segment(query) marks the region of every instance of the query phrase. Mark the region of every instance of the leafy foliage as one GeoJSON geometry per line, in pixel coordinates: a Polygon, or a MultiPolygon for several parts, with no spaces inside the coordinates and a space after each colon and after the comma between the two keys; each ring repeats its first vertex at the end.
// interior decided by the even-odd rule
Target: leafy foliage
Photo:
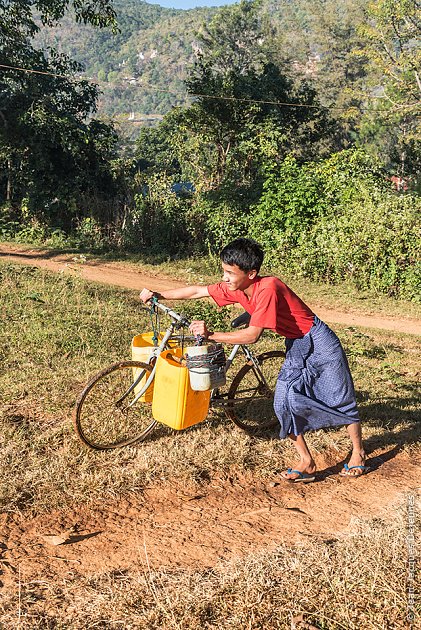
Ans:
{"type": "Polygon", "coordinates": [[[403,196],[392,192],[381,172],[365,153],[345,151],[319,163],[310,163],[300,166],[289,157],[276,173],[272,172],[265,183],[265,189],[260,202],[249,217],[249,234],[264,243],[270,261],[300,275],[333,283],[347,281],[361,289],[369,288],[400,297],[419,299],[421,284],[421,271],[419,255],[420,240],[419,219],[421,208],[420,198],[409,194],[403,196]]]}
{"type": "Polygon", "coordinates": [[[373,76],[380,80],[385,100],[390,106],[405,105],[405,109],[415,113],[418,109],[421,90],[420,70],[421,62],[421,48],[418,40],[421,34],[421,23],[419,13],[420,6],[418,0],[381,0],[376,2],[370,2],[366,10],[366,19],[359,29],[365,45],[359,53],[367,56],[374,72],[373,76]]]}
{"type": "Polygon", "coordinates": [[[359,193],[362,182],[380,189],[385,188],[384,176],[365,152],[348,150],[336,153],[322,161],[301,164],[292,156],[288,156],[281,165],[269,170],[264,184],[262,196],[252,212],[249,229],[256,238],[263,237],[267,244],[275,247],[281,242],[288,242],[290,247],[294,246],[301,232],[311,225],[321,216],[332,217],[348,206],[359,193]]]}
{"type": "MultiPolygon", "coordinates": [[[[22,217],[25,221],[34,215],[43,220],[64,224],[69,208],[79,192],[89,193],[93,188],[111,194],[109,162],[113,154],[116,142],[116,135],[111,127],[95,119],[85,120],[95,111],[98,89],[87,82],[65,77],[73,77],[81,68],[65,56],[52,49],[43,52],[33,47],[32,38],[39,28],[33,17],[32,8],[39,10],[43,24],[51,24],[62,17],[70,3],[63,0],[41,0],[31,3],[15,0],[10,3],[0,2],[1,31],[4,36],[0,41],[0,63],[36,71],[24,73],[10,68],[3,68],[0,80],[0,199],[22,204],[22,217]]],[[[74,7],[76,20],[104,26],[113,23],[114,13],[108,0],[102,0],[94,4],[78,3],[74,7]]]]}
{"type": "Polygon", "coordinates": [[[421,169],[420,152],[421,130],[419,121],[421,90],[421,52],[420,37],[421,33],[420,6],[418,0],[382,0],[368,3],[364,22],[360,26],[361,46],[354,51],[354,56],[367,58],[369,71],[365,89],[371,90],[376,89],[378,98],[368,109],[360,125],[360,143],[365,144],[385,161],[395,165],[402,176],[418,176],[421,169]],[[380,120],[378,110],[382,110],[380,120]]]}
{"type": "Polygon", "coordinates": [[[168,255],[178,253],[187,253],[189,249],[189,196],[180,196],[172,189],[172,179],[161,173],[156,173],[144,178],[140,193],[135,194],[135,209],[130,212],[121,228],[121,244],[127,249],[146,252],[155,255],[164,252],[168,255]]]}
{"type": "Polygon", "coordinates": [[[400,197],[395,194],[382,194],[367,187],[362,193],[348,208],[346,212],[332,218],[320,217],[310,229],[302,232],[295,250],[291,252],[290,263],[297,272],[313,279],[322,279],[331,282],[348,281],[359,289],[374,289],[392,296],[412,299],[419,301],[421,293],[421,262],[419,256],[420,239],[419,220],[421,205],[418,199],[409,195],[400,197]]]}

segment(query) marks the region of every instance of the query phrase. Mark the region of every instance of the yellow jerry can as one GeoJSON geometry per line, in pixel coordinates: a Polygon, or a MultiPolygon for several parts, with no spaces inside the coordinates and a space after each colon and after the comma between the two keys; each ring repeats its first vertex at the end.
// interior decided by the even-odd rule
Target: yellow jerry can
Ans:
{"type": "Polygon", "coordinates": [[[158,421],[178,430],[186,428],[202,421],[206,418],[208,412],[210,399],[210,391],[193,391],[190,385],[189,372],[186,366],[179,363],[176,359],[182,357],[182,348],[177,348],[163,352],[158,358],[154,386],[154,390],[152,406],[152,415],[158,421]]]}
{"type": "MultiPolygon", "coordinates": [[[[144,363],[148,363],[152,353],[156,346],[155,347],[153,339],[154,333],[152,332],[146,332],[133,337],[131,348],[132,360],[136,361],[140,361],[144,363]]],[[[143,402],[152,402],[153,397],[154,381],[153,381],[144,394],[139,400],[143,402]]],[[[147,373],[140,381],[134,390],[136,394],[142,389],[150,373],[147,373]]],[[[133,368],[133,378],[135,381],[141,371],[140,368],[133,368]]],[[[158,346],[162,339],[162,334],[160,334],[158,340],[158,346]]],[[[175,346],[175,342],[169,342],[170,347],[175,346]]]]}

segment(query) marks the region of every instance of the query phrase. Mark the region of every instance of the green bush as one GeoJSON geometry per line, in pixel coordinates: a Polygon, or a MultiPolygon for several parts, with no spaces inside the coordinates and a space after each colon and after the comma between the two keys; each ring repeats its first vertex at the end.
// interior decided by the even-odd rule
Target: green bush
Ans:
{"type": "Polygon", "coordinates": [[[188,228],[188,217],[191,206],[191,200],[189,195],[179,195],[172,189],[173,179],[160,172],[159,174],[150,174],[140,182],[141,192],[135,195],[134,207],[129,209],[119,231],[117,239],[121,248],[155,255],[157,254],[170,255],[187,253],[190,242],[188,228]]]}
{"type": "Polygon", "coordinates": [[[218,253],[226,243],[240,236],[244,236],[248,231],[248,225],[249,219],[247,207],[242,207],[235,201],[229,201],[226,199],[218,199],[206,194],[197,196],[195,206],[197,215],[201,217],[201,222],[203,226],[203,230],[197,242],[197,248],[203,250],[205,246],[213,254],[218,253]]]}
{"type": "Polygon", "coordinates": [[[300,164],[290,155],[279,166],[269,168],[263,187],[263,192],[258,204],[254,206],[250,219],[250,233],[255,239],[263,241],[275,250],[294,247],[302,231],[305,230],[322,216],[335,214],[344,210],[354,198],[360,196],[362,187],[368,184],[378,189],[385,189],[384,177],[369,157],[361,151],[347,150],[334,154],[323,161],[300,164]]]}
{"type": "Polygon", "coordinates": [[[301,232],[296,246],[288,251],[283,263],[299,274],[313,279],[331,282],[349,281],[359,289],[374,289],[393,296],[416,300],[421,298],[420,230],[421,200],[414,196],[380,192],[367,187],[364,191],[360,190],[360,196],[335,216],[322,216],[309,227],[301,232]]]}
{"type": "Polygon", "coordinates": [[[310,278],[334,283],[348,281],[358,288],[369,288],[398,297],[420,300],[420,267],[419,256],[420,246],[419,219],[421,206],[419,197],[393,192],[385,177],[371,158],[361,151],[349,150],[335,154],[319,163],[299,164],[290,156],[275,170],[271,169],[265,182],[260,202],[255,205],[249,218],[249,235],[263,243],[267,252],[266,262],[277,268],[282,268],[310,278]]]}
{"type": "Polygon", "coordinates": [[[300,166],[294,157],[288,157],[276,170],[272,168],[268,173],[263,186],[263,191],[260,201],[255,207],[251,218],[250,229],[254,236],[268,240],[274,243],[279,242],[279,233],[284,230],[292,234],[300,230],[316,217],[326,212],[328,201],[325,195],[325,182],[323,176],[318,172],[313,164],[300,166]]]}
{"type": "Polygon", "coordinates": [[[46,227],[36,220],[23,224],[17,221],[9,220],[0,220],[0,239],[5,240],[12,240],[21,243],[25,243],[37,245],[44,243],[48,233],[46,227]]]}
{"type": "Polygon", "coordinates": [[[66,233],[65,231],[59,228],[55,228],[43,223],[36,218],[32,218],[24,223],[18,221],[2,219],[0,218],[0,239],[22,243],[49,247],[57,249],[68,248],[91,249],[98,251],[110,247],[110,243],[105,234],[103,229],[98,222],[91,218],[87,217],[81,220],[71,234],[66,233]]]}

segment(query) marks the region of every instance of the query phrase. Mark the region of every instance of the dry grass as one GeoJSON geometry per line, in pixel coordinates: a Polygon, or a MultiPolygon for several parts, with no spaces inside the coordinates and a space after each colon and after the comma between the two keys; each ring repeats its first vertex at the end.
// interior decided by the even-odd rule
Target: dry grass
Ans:
{"type": "MultiPolygon", "coordinates": [[[[139,491],[156,480],[193,479],[202,484],[215,473],[233,476],[247,472],[265,479],[294,459],[294,451],[289,442],[279,441],[275,433],[262,440],[250,438],[219,414],[213,415],[204,423],[179,434],[161,426],[144,444],[107,453],[98,453],[88,450],[77,441],[70,420],[75,398],[90,374],[115,360],[129,357],[131,336],[148,328],[147,316],[140,310],[134,294],[83,282],[78,279],[15,266],[1,266],[2,282],[1,313],[4,324],[0,346],[1,369],[0,378],[0,501],[5,510],[31,510],[37,512],[139,491]]],[[[381,448],[418,450],[420,433],[419,416],[417,348],[420,340],[414,337],[379,331],[361,331],[350,328],[339,328],[339,333],[347,350],[360,400],[361,413],[365,423],[364,435],[371,453],[381,448]]],[[[309,442],[316,454],[332,456],[338,461],[346,456],[349,444],[345,430],[317,432],[309,435],[309,442]]],[[[262,350],[280,343],[269,335],[259,344],[262,350]]]]}
{"type": "MultiPolygon", "coordinates": [[[[151,630],[244,630],[283,630],[313,628],[332,630],[397,630],[407,628],[406,543],[407,528],[405,508],[392,508],[393,522],[353,520],[347,534],[339,539],[323,543],[310,541],[292,548],[282,545],[270,552],[262,552],[203,571],[165,570],[150,566],[147,553],[147,541],[139,540],[137,571],[101,573],[89,578],[78,576],[69,570],[64,581],[21,582],[15,594],[6,596],[0,604],[0,620],[5,628],[18,628],[22,630],[117,628],[151,630]]],[[[421,620],[418,610],[412,628],[421,620]]]]}
{"type": "MultiPolygon", "coordinates": [[[[85,283],[78,279],[50,274],[31,268],[0,265],[2,287],[0,310],[3,323],[0,346],[0,500],[4,511],[44,512],[141,491],[150,484],[164,483],[175,478],[203,484],[216,473],[233,477],[246,474],[266,479],[293,459],[293,447],[273,436],[254,441],[218,414],[205,423],[178,434],[162,426],[142,445],[107,453],[97,453],[84,448],[77,440],[69,420],[74,400],[89,375],[114,360],[128,357],[131,336],[150,327],[145,314],[139,311],[135,294],[85,283]]],[[[283,545],[270,552],[263,552],[204,571],[165,570],[149,565],[147,540],[139,540],[137,572],[109,572],[82,578],[70,565],[62,580],[27,581],[15,574],[16,590],[6,592],[0,603],[0,627],[24,630],[108,628],[181,630],[220,629],[280,630],[313,626],[330,630],[398,630],[406,627],[406,546],[407,522],[405,507],[392,507],[388,522],[355,520],[351,529],[339,539],[321,542],[312,540],[292,548],[283,545]]],[[[387,448],[390,452],[405,449],[419,453],[419,400],[417,396],[419,339],[412,336],[342,327],[337,330],[347,350],[359,395],[365,440],[371,453],[387,448]]],[[[315,432],[308,437],[311,448],[322,457],[344,458],[349,446],[345,430],[315,432]]],[[[275,345],[270,334],[261,344],[262,350],[275,345]]]]}

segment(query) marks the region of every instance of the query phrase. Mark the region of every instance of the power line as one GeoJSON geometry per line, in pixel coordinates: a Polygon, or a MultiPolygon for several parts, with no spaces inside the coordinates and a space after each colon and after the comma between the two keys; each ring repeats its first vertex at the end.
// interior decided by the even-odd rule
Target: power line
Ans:
{"type": "Polygon", "coordinates": [[[23,72],[37,74],[59,78],[63,78],[72,81],[79,81],[86,80],[88,79],[70,77],[66,75],[62,75],[54,73],[43,71],[19,67],[2,64],[0,64],[0,67],[3,68],[21,71],[23,72]]]}
{"type": "MultiPolygon", "coordinates": [[[[181,98],[202,98],[235,102],[241,102],[250,104],[273,105],[296,108],[305,108],[318,110],[361,111],[357,106],[331,106],[313,105],[300,103],[253,99],[228,96],[203,94],[199,93],[188,93],[182,94],[150,84],[143,83],[136,87],[158,91],[181,98]]],[[[3,64],[0,64],[0,68],[4,68],[23,72],[64,79],[75,82],[89,81],[109,87],[121,87],[118,83],[101,82],[95,81],[87,77],[72,77],[55,73],[25,68],[3,64]]],[[[383,112],[392,113],[399,110],[400,108],[394,109],[376,109],[376,112],[383,112]]],[[[377,100],[385,97],[373,97],[368,97],[377,100]]]]}
{"type": "MultiPolygon", "coordinates": [[[[141,88],[151,89],[180,97],[196,97],[220,100],[234,101],[250,103],[279,105],[293,107],[310,108],[320,110],[341,110],[346,111],[353,110],[362,111],[356,106],[332,106],[314,105],[299,103],[264,100],[249,99],[245,98],[204,94],[200,93],[186,93],[185,95],[161,88],[159,86],[143,83],[140,84],[135,84],[136,87],[141,88]]],[[[381,112],[386,112],[391,113],[413,106],[411,105],[407,105],[405,106],[390,108],[376,109],[374,113],[381,112]]],[[[365,98],[373,100],[386,100],[386,97],[382,96],[373,96],[365,95],[365,98]]],[[[113,83],[103,82],[102,85],[107,86],[119,86],[119,84],[113,83]]],[[[98,82],[99,86],[102,82],[98,82]]]]}

